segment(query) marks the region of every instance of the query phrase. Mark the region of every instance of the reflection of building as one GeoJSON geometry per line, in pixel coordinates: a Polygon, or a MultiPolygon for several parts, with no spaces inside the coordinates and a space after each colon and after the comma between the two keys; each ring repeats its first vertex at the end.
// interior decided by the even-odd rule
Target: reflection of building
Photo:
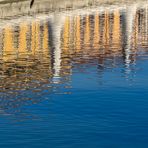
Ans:
{"type": "Polygon", "coordinates": [[[117,9],[111,11],[107,10],[90,14],[81,13],[76,15],[66,15],[59,19],[47,20],[42,21],[38,20],[29,22],[23,21],[16,26],[8,25],[3,27],[0,31],[0,58],[1,62],[0,69],[0,93],[6,93],[8,94],[14,92],[12,96],[16,97],[21,92],[25,92],[30,91],[37,95],[44,89],[48,89],[46,85],[51,89],[50,83],[54,83],[55,85],[60,82],[63,77],[70,77],[72,70],[72,66],[90,62],[97,59],[99,67],[102,71],[105,63],[112,65],[119,64],[124,60],[126,64],[127,70],[130,63],[136,60],[136,54],[139,52],[138,49],[145,51],[148,46],[148,24],[147,9],[138,9],[136,8],[134,12],[130,17],[132,17],[132,21],[128,21],[127,14],[128,16],[128,11],[125,13],[124,11],[117,9]],[[130,28],[130,32],[126,31],[130,28]]]}
{"type": "MultiPolygon", "coordinates": [[[[100,56],[111,56],[118,55],[116,56],[127,55],[125,47],[129,50],[129,59],[131,55],[130,51],[135,54],[137,49],[136,47],[139,46],[143,47],[147,46],[147,39],[148,41],[147,32],[147,9],[135,9],[136,14],[132,13],[129,17],[133,18],[132,24],[127,20],[121,18],[125,17],[125,13],[118,9],[113,11],[105,10],[104,13],[99,13],[92,15],[86,15],[68,16],[64,17],[63,25],[61,24],[58,26],[63,28],[58,30],[57,32],[55,27],[50,28],[49,21],[41,24],[40,21],[34,21],[30,23],[24,22],[20,23],[17,27],[12,27],[11,25],[4,27],[1,31],[0,45],[1,49],[2,60],[5,62],[16,62],[13,60],[17,60],[17,64],[26,64],[22,60],[29,56],[33,61],[33,59],[41,61],[40,56],[45,55],[41,58],[48,61],[49,65],[54,65],[55,76],[60,76],[59,71],[55,70],[63,66],[63,61],[60,60],[65,55],[71,58],[80,54],[85,58],[85,55],[96,58],[100,56]],[[128,36],[128,41],[122,40],[124,36],[128,36]],[[51,34],[53,38],[58,38],[58,42],[56,39],[49,40],[51,34]],[[55,33],[62,34],[56,36],[55,33]],[[123,29],[125,25],[127,29],[123,29]],[[54,33],[50,33],[53,29],[54,33]],[[61,52],[56,48],[60,48],[61,52]],[[126,30],[130,30],[127,33],[126,30]],[[54,52],[49,52],[54,50],[54,52]],[[123,23],[127,23],[126,25],[123,23]],[[61,56],[58,54],[62,54],[61,56]],[[51,44],[49,43],[54,42],[51,44]]],[[[30,62],[29,67],[34,62],[30,62]]],[[[53,24],[56,25],[56,23],[53,24]]]]}

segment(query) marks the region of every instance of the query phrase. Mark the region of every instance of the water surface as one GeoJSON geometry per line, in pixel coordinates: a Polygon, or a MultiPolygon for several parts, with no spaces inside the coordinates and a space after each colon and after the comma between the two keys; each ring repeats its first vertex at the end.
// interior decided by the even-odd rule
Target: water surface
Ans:
{"type": "Polygon", "coordinates": [[[82,147],[91,148],[148,148],[148,130],[148,54],[148,6],[139,7],[136,5],[126,7],[120,8],[115,7],[113,8],[106,7],[102,8],[87,9],[35,16],[26,16],[12,20],[2,20],[0,30],[0,128],[0,147],[7,148],[11,147],[18,148],[28,147],[33,148],[49,147],[56,148],[84,148],[82,147]]]}

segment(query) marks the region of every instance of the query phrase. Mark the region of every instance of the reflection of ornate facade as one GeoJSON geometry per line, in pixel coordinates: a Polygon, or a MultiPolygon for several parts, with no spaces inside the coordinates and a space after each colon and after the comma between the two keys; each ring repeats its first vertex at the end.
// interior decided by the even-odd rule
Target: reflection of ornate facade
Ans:
{"type": "MultiPolygon", "coordinates": [[[[148,44],[147,38],[148,39],[147,33],[146,20],[146,16],[145,9],[139,10],[137,10],[135,15],[133,16],[132,29],[130,36],[129,35],[123,27],[125,22],[128,31],[128,25],[132,25],[125,21],[121,19],[123,18],[125,14],[121,11],[117,9],[111,12],[107,10],[103,13],[92,15],[82,15],[75,17],[74,18],[70,16],[69,19],[73,22],[74,26],[69,27],[70,25],[64,25],[63,28],[63,34],[64,34],[62,42],[62,49],[66,49],[64,53],[74,53],[78,53],[78,52],[82,54],[82,57],[86,54],[90,56],[96,56],[96,58],[100,55],[108,56],[109,55],[111,56],[115,55],[122,56],[122,55],[126,54],[124,50],[127,46],[132,53],[136,53],[137,47],[140,46],[143,48],[148,44]],[[123,41],[124,36],[126,36],[127,34],[129,40],[127,42],[123,41]],[[70,41],[73,46],[68,46],[70,41]],[[72,37],[71,33],[75,34],[72,37]],[[143,14],[139,12],[141,12],[142,10],[143,14]]],[[[68,18],[67,19],[65,24],[70,24],[70,22],[67,22],[68,18]]]]}
{"type": "MultiPolygon", "coordinates": [[[[102,13],[98,13],[94,15],[80,15],[72,17],[73,16],[68,16],[65,18],[65,22],[63,26],[61,38],[61,42],[62,54],[70,55],[74,53],[88,54],[90,56],[99,56],[99,54],[107,55],[111,56],[115,54],[119,55],[124,54],[123,44],[125,44],[122,40],[126,34],[126,32],[123,33],[123,29],[122,27],[125,22],[121,20],[123,13],[119,10],[115,10],[111,12],[107,10],[102,13]]],[[[32,58],[38,58],[40,61],[40,54],[47,55],[52,59],[50,51],[52,47],[51,47],[49,39],[49,31],[50,29],[48,23],[41,25],[40,21],[35,21],[30,23],[24,22],[19,24],[18,30],[11,26],[7,26],[1,31],[1,35],[0,44],[1,50],[2,60],[7,62],[21,58],[25,56],[29,56],[32,58]]],[[[138,9],[134,18],[133,27],[131,37],[131,42],[130,42],[132,50],[136,50],[136,47],[139,46],[143,47],[147,46],[148,39],[147,32],[147,14],[145,9],[138,9]]],[[[48,59],[48,61],[53,61],[51,60],[48,59]]]]}
{"type": "MultiPolygon", "coordinates": [[[[133,17],[133,24],[131,28],[131,32],[130,36],[128,36],[126,26],[128,29],[128,24],[125,18],[125,13],[118,9],[113,11],[106,10],[101,13],[97,12],[93,14],[83,14],[71,16],[67,15],[64,18],[64,24],[60,24],[62,29],[60,31],[56,30],[60,35],[59,40],[54,43],[55,32],[52,25],[54,24],[47,20],[44,22],[39,20],[30,22],[23,21],[16,26],[7,25],[0,30],[0,58],[1,62],[0,69],[0,93],[10,92],[10,94],[15,90],[14,97],[15,97],[22,91],[28,90],[34,92],[36,94],[46,88],[42,88],[47,85],[45,84],[53,83],[53,81],[60,83],[60,81],[55,81],[56,77],[60,78],[70,76],[72,71],[72,66],[73,66],[92,61],[95,59],[103,68],[103,64],[108,58],[110,59],[109,64],[117,58],[118,58],[120,62],[124,60],[131,61],[135,61],[137,52],[139,52],[138,49],[145,51],[148,47],[148,24],[147,9],[138,9],[133,17]],[[127,36],[130,40],[130,43],[123,39],[127,36]],[[60,45],[56,46],[58,42],[60,45]],[[60,50],[55,48],[60,48],[60,50]],[[130,48],[127,50],[126,48],[130,48]]],[[[53,87],[49,87],[50,89],[53,87]]]]}
{"type": "Polygon", "coordinates": [[[2,34],[3,34],[3,38],[1,52],[2,50],[2,56],[1,60],[3,64],[2,64],[0,69],[2,74],[1,76],[4,77],[1,81],[1,86],[3,82],[3,89],[10,87],[11,89],[11,84],[13,85],[16,84],[20,83],[19,84],[12,88],[15,89],[22,89],[22,90],[29,86],[29,82],[30,84],[32,80],[37,80],[39,81],[43,79],[48,81],[52,74],[51,71],[50,51],[48,39],[48,24],[46,23],[42,26],[42,30],[39,28],[41,27],[39,23],[40,22],[33,22],[32,24],[22,23],[20,24],[19,28],[20,29],[16,31],[19,32],[18,41],[18,45],[16,48],[14,45],[16,38],[14,38],[15,34],[14,29],[13,27],[9,26],[3,29],[2,34]],[[41,40],[41,32],[39,32],[42,31],[42,39],[45,38],[43,39],[45,40],[41,40]],[[24,82],[19,83],[21,82],[20,81],[24,80],[24,82]],[[16,83],[12,83],[13,80],[16,83]]]}

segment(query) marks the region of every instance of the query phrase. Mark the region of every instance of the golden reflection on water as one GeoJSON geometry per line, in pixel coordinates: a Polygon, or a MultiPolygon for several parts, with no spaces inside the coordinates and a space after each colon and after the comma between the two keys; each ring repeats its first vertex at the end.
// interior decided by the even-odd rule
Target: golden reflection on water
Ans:
{"type": "Polygon", "coordinates": [[[116,51],[116,48],[120,48],[121,50],[121,32],[120,27],[121,29],[120,22],[120,14],[119,10],[116,10],[113,15],[114,15],[113,24],[113,28],[112,39],[112,43],[114,47],[113,50],[115,49],[116,51]]]}
{"type": "Polygon", "coordinates": [[[84,36],[84,45],[86,49],[89,47],[90,47],[90,36],[91,38],[90,29],[90,17],[88,14],[85,18],[86,18],[85,22],[86,20],[86,25],[83,27],[85,27],[84,36]]]}
{"type": "MultiPolygon", "coordinates": [[[[93,62],[93,59],[97,59],[101,65],[105,59],[118,57],[122,59],[123,63],[116,63],[119,64],[123,64],[126,56],[125,47],[130,47],[131,52],[129,57],[131,61],[136,61],[136,54],[140,51],[147,52],[148,44],[148,32],[147,23],[148,21],[146,17],[147,14],[145,9],[137,10],[133,23],[131,36],[128,38],[126,32],[128,27],[127,23],[125,19],[124,13],[118,9],[113,11],[106,10],[102,13],[91,14],[70,16],[66,16],[64,20],[60,34],[60,47],[62,51],[61,55],[60,64],[61,68],[59,69],[60,73],[60,78],[70,76],[72,72],[72,67],[76,64],[86,63],[89,62],[89,63],[93,62]],[[130,39],[130,42],[126,39],[130,39]],[[126,45],[130,43],[130,45],[126,45]]],[[[53,66],[55,61],[57,62],[54,51],[57,50],[54,46],[54,42],[53,37],[54,31],[52,27],[53,24],[48,21],[41,21],[37,20],[30,23],[25,21],[20,23],[17,26],[7,25],[2,29],[0,31],[0,58],[1,56],[0,63],[1,63],[0,70],[0,89],[1,97],[6,97],[18,98],[24,100],[22,102],[30,100],[33,102],[30,97],[29,93],[36,95],[42,96],[43,89],[47,91],[45,92],[50,92],[53,88],[52,83],[53,83],[52,79],[54,74],[53,66]]],[[[64,83],[65,79],[57,82],[60,83],[64,83]]],[[[66,78],[66,81],[70,81],[70,80],[66,78]]]]}
{"type": "Polygon", "coordinates": [[[100,32],[99,25],[99,15],[97,14],[95,15],[94,24],[94,38],[93,36],[94,39],[93,44],[94,42],[93,47],[96,49],[100,48],[99,47],[100,36],[99,32],[100,34],[99,30],[100,32]]]}
{"type": "Polygon", "coordinates": [[[76,53],[80,51],[81,49],[81,17],[80,16],[76,16],[74,20],[75,26],[76,27],[75,30],[76,33],[75,34],[74,41],[75,39],[74,44],[75,42],[75,47],[76,53]]]}

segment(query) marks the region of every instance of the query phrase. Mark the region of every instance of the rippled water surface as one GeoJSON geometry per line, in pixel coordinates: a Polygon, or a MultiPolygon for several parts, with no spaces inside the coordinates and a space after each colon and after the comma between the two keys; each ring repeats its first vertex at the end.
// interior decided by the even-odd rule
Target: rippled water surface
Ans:
{"type": "Polygon", "coordinates": [[[135,5],[130,7],[116,8],[100,8],[76,10],[56,13],[52,14],[44,14],[36,16],[24,16],[10,20],[1,20],[0,27],[0,148],[7,148],[11,147],[18,148],[79,148],[148,148],[148,49],[148,6],[139,7],[135,5]]]}

